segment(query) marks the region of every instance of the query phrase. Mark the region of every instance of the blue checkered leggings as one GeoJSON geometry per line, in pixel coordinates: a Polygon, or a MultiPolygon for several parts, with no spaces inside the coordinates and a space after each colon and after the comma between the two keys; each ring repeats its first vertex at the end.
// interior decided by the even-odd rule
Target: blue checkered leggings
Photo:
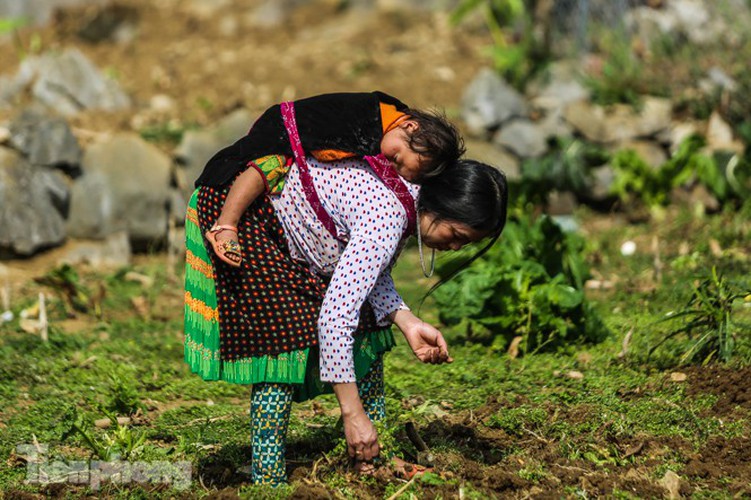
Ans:
{"type": "MultiPolygon", "coordinates": [[[[251,424],[252,444],[251,473],[253,483],[277,486],[287,481],[285,456],[286,448],[286,436],[291,412],[293,389],[291,385],[278,383],[253,384],[251,395],[251,424]]],[[[385,408],[383,366],[383,360],[380,356],[373,364],[367,375],[357,383],[358,391],[366,413],[373,423],[385,419],[385,408]]]]}

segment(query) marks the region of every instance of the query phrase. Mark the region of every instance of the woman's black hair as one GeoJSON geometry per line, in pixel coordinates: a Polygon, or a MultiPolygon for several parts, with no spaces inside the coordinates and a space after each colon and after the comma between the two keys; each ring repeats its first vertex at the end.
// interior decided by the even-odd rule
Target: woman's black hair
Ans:
{"type": "Polygon", "coordinates": [[[463,139],[455,126],[449,122],[443,114],[437,111],[428,112],[414,109],[410,109],[406,114],[420,126],[410,135],[408,141],[410,149],[424,156],[427,161],[426,170],[420,179],[426,179],[440,174],[443,170],[457,161],[466,151],[463,139]]]}
{"type": "Polygon", "coordinates": [[[457,161],[438,175],[427,178],[423,181],[417,205],[418,211],[433,214],[436,222],[443,220],[463,223],[471,228],[486,234],[490,239],[488,243],[471,257],[452,270],[449,275],[444,277],[429,290],[426,297],[488,251],[501,235],[507,219],[508,188],[505,174],[492,166],[473,160],[463,159],[457,161]]]}

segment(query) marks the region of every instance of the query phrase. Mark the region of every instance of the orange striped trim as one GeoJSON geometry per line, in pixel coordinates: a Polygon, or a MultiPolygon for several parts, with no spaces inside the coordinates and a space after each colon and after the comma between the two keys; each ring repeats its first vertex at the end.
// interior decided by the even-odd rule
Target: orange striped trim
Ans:
{"type": "Polygon", "coordinates": [[[199,225],[197,210],[196,209],[192,207],[188,207],[186,214],[186,219],[196,224],[197,225],[199,225]]]}
{"type": "Polygon", "coordinates": [[[189,291],[185,291],[185,303],[190,310],[199,314],[204,317],[208,321],[218,321],[218,311],[216,308],[212,308],[208,306],[202,301],[198,299],[193,298],[189,291]]]}
{"type": "Polygon", "coordinates": [[[186,263],[193,269],[198,272],[202,274],[206,277],[210,279],[214,279],[214,274],[213,269],[211,265],[195,255],[194,253],[187,249],[186,254],[186,263]]]}

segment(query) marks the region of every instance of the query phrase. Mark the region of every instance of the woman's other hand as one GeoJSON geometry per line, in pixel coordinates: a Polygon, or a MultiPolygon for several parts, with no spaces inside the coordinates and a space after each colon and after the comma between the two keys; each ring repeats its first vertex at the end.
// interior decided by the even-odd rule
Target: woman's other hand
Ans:
{"type": "Polygon", "coordinates": [[[433,326],[426,323],[415,316],[409,310],[400,310],[395,312],[392,318],[397,325],[402,331],[407,341],[417,358],[422,362],[434,364],[449,363],[453,361],[449,354],[447,344],[441,332],[433,326]]]}
{"type": "Polygon", "coordinates": [[[344,426],[344,430],[348,448],[349,455],[359,461],[370,461],[379,455],[380,450],[377,431],[375,427],[365,412],[360,401],[356,384],[352,383],[333,384],[334,391],[340,404],[344,426]]]}

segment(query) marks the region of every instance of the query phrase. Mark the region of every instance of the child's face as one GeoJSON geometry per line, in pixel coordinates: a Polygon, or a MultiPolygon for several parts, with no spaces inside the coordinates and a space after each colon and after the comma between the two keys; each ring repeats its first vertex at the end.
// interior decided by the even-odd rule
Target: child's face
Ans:
{"type": "Polygon", "coordinates": [[[426,162],[424,157],[410,148],[409,143],[409,135],[418,127],[417,123],[411,120],[406,120],[396,127],[384,134],[381,143],[381,152],[390,162],[399,175],[409,181],[413,182],[417,180],[422,176],[426,162]]]}

